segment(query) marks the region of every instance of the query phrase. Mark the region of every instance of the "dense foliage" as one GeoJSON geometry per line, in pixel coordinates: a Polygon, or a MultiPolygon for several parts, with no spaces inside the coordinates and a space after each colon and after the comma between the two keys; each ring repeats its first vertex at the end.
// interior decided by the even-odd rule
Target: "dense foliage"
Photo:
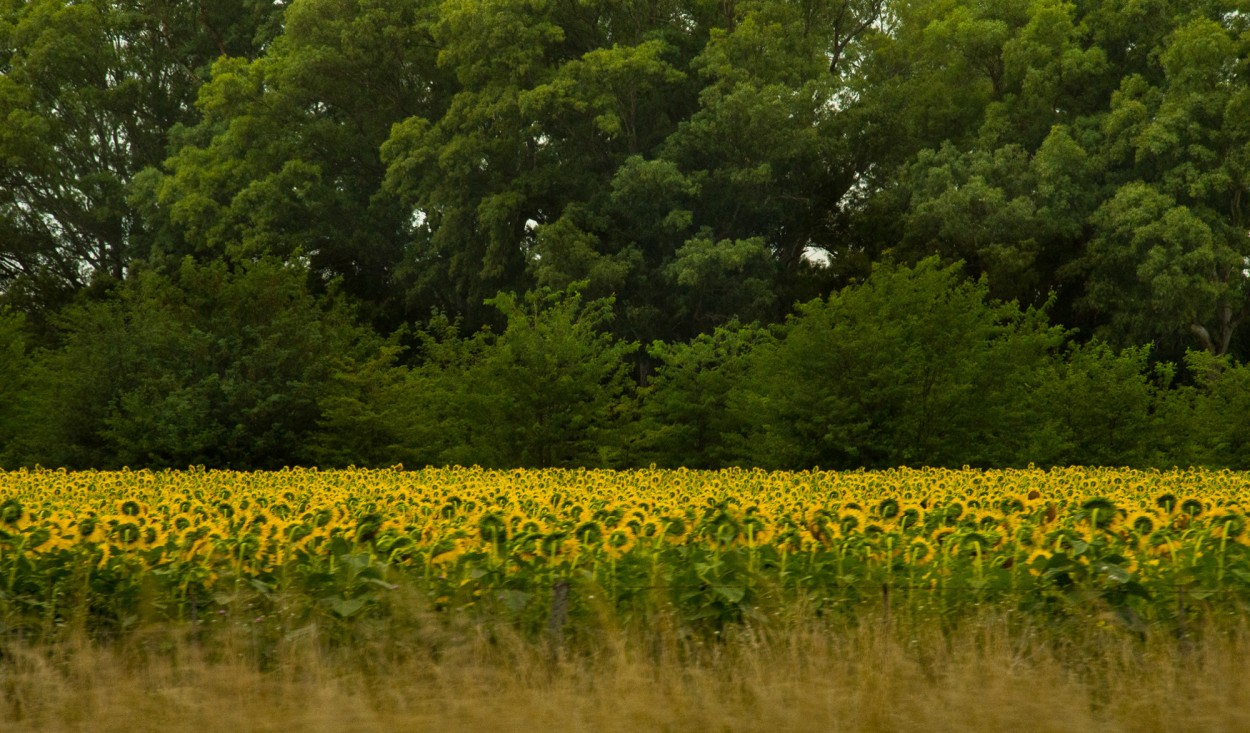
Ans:
{"type": "Polygon", "coordinates": [[[0,0],[0,465],[91,467],[480,464],[486,466],[1013,466],[1082,463],[1248,467],[1250,263],[1250,14],[1243,0],[737,0],[292,0],[216,0],[190,5],[103,0],[0,0]]]}

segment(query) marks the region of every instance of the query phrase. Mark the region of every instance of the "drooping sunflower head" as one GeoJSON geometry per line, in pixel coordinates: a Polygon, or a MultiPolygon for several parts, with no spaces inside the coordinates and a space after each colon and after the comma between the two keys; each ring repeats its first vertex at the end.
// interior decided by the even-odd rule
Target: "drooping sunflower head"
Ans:
{"type": "Polygon", "coordinates": [[[673,543],[680,543],[684,541],[689,531],[689,522],[679,515],[673,514],[663,518],[663,533],[666,540],[673,543]]]}
{"type": "Polygon", "coordinates": [[[27,514],[21,502],[16,497],[10,497],[0,503],[0,524],[7,525],[10,527],[19,527],[27,518],[27,514]]]}
{"type": "Polygon", "coordinates": [[[943,548],[951,537],[956,534],[957,530],[954,527],[942,526],[933,531],[929,539],[934,547],[943,548]]]}
{"type": "Polygon", "coordinates": [[[898,515],[900,511],[900,504],[898,500],[892,497],[888,497],[878,502],[873,508],[872,514],[881,519],[888,520],[892,519],[898,515]]]}
{"type": "Polygon", "coordinates": [[[109,531],[109,538],[116,544],[127,546],[134,545],[140,542],[143,537],[143,527],[136,521],[130,518],[126,518],[113,523],[109,531]]]}
{"type": "Polygon", "coordinates": [[[1017,514],[1023,512],[1026,506],[1026,501],[1025,497],[1016,495],[1011,495],[1000,499],[997,503],[997,507],[999,511],[1006,515],[1017,514]]]}
{"type": "Polygon", "coordinates": [[[604,529],[602,525],[599,521],[591,519],[583,522],[575,528],[573,535],[576,540],[583,547],[588,548],[592,548],[601,543],[605,535],[604,529]]]}
{"type": "Polygon", "coordinates": [[[922,537],[917,537],[910,542],[907,549],[907,560],[909,564],[920,564],[928,562],[936,555],[936,551],[933,545],[928,541],[922,537]]]}
{"type": "Polygon", "coordinates": [[[1201,499],[1197,497],[1187,497],[1182,499],[1179,505],[1180,512],[1186,514],[1194,518],[1201,516],[1206,510],[1206,503],[1201,499]]]}
{"type": "Polygon", "coordinates": [[[1051,557],[1051,553],[1044,549],[1039,548],[1032,551],[1025,562],[1025,566],[1030,574],[1040,576],[1045,570],[1047,564],[1051,557]]]}
{"type": "Polygon", "coordinates": [[[849,536],[859,531],[862,531],[867,522],[867,517],[861,509],[844,507],[838,516],[837,528],[842,536],[849,536]]]}
{"type": "Polygon", "coordinates": [[[1139,510],[1128,515],[1124,522],[1125,526],[1129,533],[1136,537],[1141,538],[1149,536],[1162,523],[1159,517],[1151,512],[1139,510]]]}
{"type": "Polygon", "coordinates": [[[648,516],[641,521],[635,531],[636,537],[648,540],[653,540],[662,538],[664,534],[664,528],[660,520],[652,516],[648,516]]]}
{"type": "Polygon", "coordinates": [[[1080,504],[1080,519],[1089,523],[1091,527],[1095,527],[1099,529],[1106,529],[1110,527],[1116,516],[1118,509],[1117,505],[1109,498],[1098,496],[1086,500],[1080,504]]]}
{"type": "Polygon", "coordinates": [[[609,533],[604,544],[604,548],[609,556],[615,558],[620,558],[629,552],[636,545],[636,537],[632,531],[626,527],[618,527],[609,533]]]}
{"type": "Polygon", "coordinates": [[[923,525],[925,520],[924,509],[917,504],[911,503],[906,503],[902,505],[894,523],[897,528],[904,531],[914,529],[923,525]]]}
{"type": "Polygon", "coordinates": [[[1211,512],[1206,519],[1216,535],[1223,539],[1236,539],[1246,533],[1247,521],[1244,514],[1226,507],[1219,507],[1211,512]]]}

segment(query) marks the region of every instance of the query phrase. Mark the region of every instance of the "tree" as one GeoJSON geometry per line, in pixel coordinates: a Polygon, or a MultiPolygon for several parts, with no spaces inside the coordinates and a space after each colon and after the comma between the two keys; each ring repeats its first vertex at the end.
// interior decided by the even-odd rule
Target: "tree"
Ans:
{"type": "Polygon", "coordinates": [[[414,367],[394,366],[393,354],[383,353],[374,361],[362,362],[334,390],[321,426],[321,455],[334,456],[338,445],[358,445],[357,430],[375,437],[377,442],[361,451],[338,454],[336,462],[392,462],[410,465],[479,465],[497,468],[618,465],[627,462],[623,424],[630,416],[633,401],[628,359],[638,346],[618,340],[602,329],[613,314],[610,298],[584,302],[575,288],[565,291],[534,291],[522,297],[502,292],[489,302],[503,314],[506,326],[499,334],[485,328],[465,337],[446,317],[435,317],[418,336],[414,367]]]}
{"type": "Polygon", "coordinates": [[[221,54],[253,55],[273,36],[280,7],[257,0],[213,0],[195,4],[49,0],[5,1],[0,12],[0,297],[31,311],[58,305],[95,279],[120,279],[135,253],[147,247],[147,225],[128,199],[128,188],[135,174],[165,157],[168,130],[195,119],[192,102],[212,60],[221,54]]]}
{"type": "Polygon", "coordinates": [[[1150,364],[1148,347],[1132,347],[1117,351],[1104,342],[1095,340],[1084,344],[1070,344],[1065,352],[1054,359],[1055,375],[1038,387],[1039,398],[1035,405],[1034,422],[1049,427],[1030,450],[1028,459],[1041,465],[1130,466],[1175,465],[1183,460],[1176,453],[1184,448],[1166,438],[1178,428],[1165,418],[1167,392],[1172,376],[1172,364],[1150,364]]]}
{"type": "Polygon", "coordinates": [[[411,210],[381,188],[385,170],[378,153],[394,123],[414,114],[437,115],[445,106],[447,75],[434,66],[438,49],[430,38],[433,4],[407,1],[297,0],[287,9],[285,31],[258,58],[226,57],[218,60],[196,103],[202,119],[174,134],[174,152],[162,166],[144,171],[134,196],[159,232],[154,245],[157,254],[179,260],[187,254],[201,259],[273,256],[289,260],[305,260],[323,284],[338,278],[343,290],[360,301],[364,314],[384,332],[393,330],[413,313],[403,291],[404,272],[407,238],[423,229],[411,210]]]}
{"type": "Polygon", "coordinates": [[[35,353],[30,385],[21,402],[20,462],[76,468],[139,467],[182,467],[193,464],[238,468],[278,468],[300,462],[319,416],[319,396],[342,363],[364,358],[376,344],[339,301],[317,299],[306,290],[307,271],[268,259],[229,267],[223,260],[200,266],[187,259],[172,276],[151,269],[126,279],[113,298],[82,302],[56,317],[61,346],[35,353]]]}
{"type": "Polygon", "coordinates": [[[849,208],[847,247],[913,261],[934,254],[965,261],[971,275],[988,274],[993,295],[1035,305],[1054,299],[1053,313],[1063,323],[1121,347],[1153,341],[1164,357],[1179,357],[1188,343],[1221,355],[1237,345],[1236,331],[1247,315],[1247,226],[1240,202],[1247,192],[1245,33],[1249,20],[1239,3],[1214,1],[1192,5],[1169,0],[1086,2],[1023,0],[1007,3],[919,2],[900,5],[890,31],[876,37],[859,82],[858,129],[878,163],[858,188],[849,208]]]}
{"type": "Polygon", "coordinates": [[[0,372],[4,377],[0,382],[0,467],[7,467],[11,462],[9,455],[13,452],[18,435],[17,408],[22,395],[27,388],[29,362],[26,350],[23,317],[0,308],[0,372]]]}
{"type": "Polygon", "coordinates": [[[947,143],[936,151],[920,151],[904,175],[910,201],[899,221],[899,239],[892,245],[893,254],[912,260],[938,253],[947,262],[964,261],[970,274],[987,276],[992,296],[1041,306],[1060,293],[1070,303],[1073,287],[1063,278],[1064,268],[1071,267],[1086,229],[1086,220],[1096,204],[1086,187],[1089,174],[1088,154],[1073,140],[1067,128],[1056,125],[1033,153],[1013,143],[989,151],[979,150],[961,151],[947,143]]]}
{"type": "Polygon", "coordinates": [[[877,44],[858,82],[862,99],[858,132],[874,151],[872,173],[863,180],[846,216],[850,246],[912,262],[937,253],[948,262],[963,260],[970,276],[988,275],[992,296],[1034,306],[1045,305],[1068,326],[1083,326],[1075,306],[1084,288],[1071,269],[1082,256],[1089,237],[1088,218],[1101,202],[1103,184],[1096,163],[1097,137],[1107,99],[1120,78],[1100,40],[1104,23],[1122,22],[1101,13],[1094,4],[1044,0],[1000,3],[919,2],[900,5],[893,28],[877,44]]]}
{"type": "Polygon", "coordinates": [[[433,36],[441,46],[440,63],[455,73],[459,88],[442,117],[414,116],[399,124],[383,148],[389,188],[423,215],[427,235],[415,243],[429,288],[475,324],[488,320],[473,311],[486,293],[535,285],[558,288],[586,279],[588,297],[617,296],[621,312],[615,330],[628,339],[682,338],[729,320],[777,319],[798,294],[808,297],[817,287],[807,258],[813,250],[834,246],[828,210],[852,184],[860,160],[847,149],[845,130],[835,124],[838,94],[859,54],[857,42],[880,13],[881,3],[850,0],[804,4],[759,0],[731,5],[663,0],[643,2],[535,3],[524,0],[459,0],[443,4],[433,36]]]}
{"type": "Polygon", "coordinates": [[[773,338],[769,331],[758,326],[731,323],[699,336],[686,343],[653,343],[648,352],[657,363],[655,375],[642,393],[639,455],[640,463],[655,463],[666,467],[721,468],[742,463],[747,452],[743,436],[751,417],[736,409],[735,397],[745,388],[751,356],[755,348],[772,344],[773,338]]]}
{"type": "Polygon", "coordinates": [[[1179,459],[1174,463],[1244,470],[1250,469],[1250,375],[1250,365],[1233,362],[1227,355],[1216,356],[1207,351],[1191,351],[1186,354],[1185,366],[1194,378],[1194,384],[1181,389],[1173,398],[1173,424],[1169,425],[1172,441],[1178,444],[1179,459]]]}
{"type": "Polygon", "coordinates": [[[520,298],[504,292],[490,301],[506,319],[507,325],[470,371],[469,380],[474,386],[480,410],[470,412],[484,419],[470,444],[484,455],[494,454],[496,465],[541,467],[611,465],[623,459],[617,428],[630,409],[629,357],[637,348],[637,344],[619,341],[602,329],[612,317],[612,299],[602,299],[583,303],[576,290],[563,292],[535,291],[520,298]]]}
{"type": "Polygon", "coordinates": [[[1110,312],[1110,326],[1123,342],[1184,334],[1213,355],[1227,354],[1238,327],[1250,316],[1250,235],[1250,223],[1242,202],[1250,192],[1250,82],[1244,60],[1248,51],[1250,19],[1230,6],[1218,18],[1200,17],[1179,23],[1157,50],[1163,77],[1153,80],[1138,74],[1127,75],[1113,98],[1105,125],[1104,166],[1121,170],[1117,187],[1091,219],[1096,231],[1084,263],[1089,273],[1088,306],[1110,312]]]}
{"type": "Polygon", "coordinates": [[[648,309],[632,292],[657,264],[645,245],[601,236],[611,226],[613,178],[627,158],[649,156],[691,106],[692,92],[683,68],[700,42],[702,13],[691,14],[685,3],[660,0],[645,2],[537,3],[526,0],[454,0],[443,3],[434,35],[441,48],[440,65],[455,75],[458,89],[442,115],[415,115],[398,124],[382,152],[389,166],[387,186],[424,217],[422,237],[413,242],[422,272],[421,296],[479,325],[497,317],[481,310],[486,298],[499,290],[523,291],[536,284],[559,289],[586,278],[592,298],[618,294],[648,309]]]}
{"type": "Polygon", "coordinates": [[[849,287],[827,299],[805,303],[788,322],[776,347],[757,349],[740,407],[753,417],[746,436],[753,462],[768,467],[880,468],[901,465],[961,466],[1000,466],[1018,463],[1033,441],[1033,392],[1044,380],[1048,353],[1062,342],[1062,332],[1047,325],[1042,312],[989,301],[986,282],[961,280],[958,264],[942,267],[931,257],[913,267],[879,266],[862,285],[849,287]]]}

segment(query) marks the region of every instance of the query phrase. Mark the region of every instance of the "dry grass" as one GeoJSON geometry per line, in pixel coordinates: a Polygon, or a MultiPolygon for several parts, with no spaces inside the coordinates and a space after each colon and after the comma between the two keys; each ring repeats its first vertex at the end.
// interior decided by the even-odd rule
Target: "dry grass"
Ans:
{"type": "Polygon", "coordinates": [[[0,648],[0,730],[45,732],[244,731],[736,731],[1099,731],[1250,731],[1250,634],[1244,629],[1215,633],[1187,646],[1164,634],[1142,640],[1113,630],[1014,629],[1000,617],[941,633],[926,627],[910,630],[880,626],[834,630],[811,621],[768,632],[742,632],[718,642],[694,642],[655,630],[630,634],[611,631],[579,652],[555,659],[544,646],[470,624],[378,634],[356,646],[331,648],[310,634],[278,643],[263,660],[237,635],[218,633],[211,640],[189,641],[179,629],[150,630],[107,644],[69,641],[32,647],[13,643],[0,648]]]}

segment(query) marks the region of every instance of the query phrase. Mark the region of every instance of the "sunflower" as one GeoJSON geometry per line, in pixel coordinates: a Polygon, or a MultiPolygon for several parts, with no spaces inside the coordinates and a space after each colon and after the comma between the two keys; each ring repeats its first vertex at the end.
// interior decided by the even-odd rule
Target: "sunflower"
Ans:
{"type": "Polygon", "coordinates": [[[146,548],[151,549],[163,547],[168,543],[169,536],[165,529],[153,524],[149,524],[143,530],[141,540],[141,544],[146,548]]]}
{"type": "Polygon", "coordinates": [[[929,539],[934,546],[938,547],[942,547],[949,538],[957,532],[956,528],[944,526],[938,528],[932,532],[929,539]]]}
{"type": "Polygon", "coordinates": [[[909,564],[922,564],[927,562],[936,556],[936,551],[933,545],[927,540],[922,537],[917,537],[908,544],[906,557],[909,564]]]}
{"type": "Polygon", "coordinates": [[[1246,517],[1239,512],[1231,510],[1226,507],[1219,507],[1211,511],[1207,518],[1208,524],[1213,528],[1215,536],[1225,539],[1235,539],[1246,532],[1246,517]]]}
{"type": "Polygon", "coordinates": [[[632,530],[625,527],[618,527],[609,533],[603,545],[608,556],[614,559],[618,559],[629,552],[635,545],[637,539],[632,530]]]}
{"type": "Polygon", "coordinates": [[[865,514],[861,509],[853,508],[849,504],[839,512],[837,526],[843,536],[848,536],[865,526],[867,518],[865,514]]]}
{"type": "Polygon", "coordinates": [[[1157,527],[1162,525],[1163,523],[1157,515],[1152,512],[1141,510],[1130,513],[1123,523],[1130,533],[1139,538],[1145,537],[1152,533],[1157,527]]]}
{"type": "Polygon", "coordinates": [[[1202,515],[1207,508],[1207,504],[1201,499],[1197,497],[1188,497],[1181,500],[1179,507],[1180,512],[1194,518],[1202,515]]]}
{"type": "Polygon", "coordinates": [[[690,530],[690,525],[684,518],[678,515],[670,515],[662,518],[663,528],[663,532],[665,540],[673,544],[681,544],[685,541],[690,530]]]}
{"type": "Polygon", "coordinates": [[[1119,508],[1112,500],[1101,496],[1096,496],[1081,503],[1080,507],[1081,511],[1079,515],[1081,519],[1088,522],[1091,526],[1095,526],[1099,529],[1109,529],[1117,514],[1119,508]]]}
{"type": "Polygon", "coordinates": [[[438,543],[435,547],[431,549],[430,562],[436,565],[444,565],[453,563],[460,557],[465,554],[469,546],[469,540],[462,538],[451,540],[444,540],[438,543]]]}
{"type": "Polygon", "coordinates": [[[128,519],[114,522],[110,522],[109,537],[116,542],[124,546],[137,545],[143,538],[144,528],[138,522],[128,519]]]}
{"type": "Polygon", "coordinates": [[[901,506],[897,515],[894,519],[894,526],[901,531],[905,531],[924,525],[925,517],[924,509],[917,504],[911,503],[906,503],[901,506]]]}
{"type": "Polygon", "coordinates": [[[21,530],[29,523],[29,514],[24,508],[21,502],[15,498],[9,498],[0,503],[0,525],[4,525],[11,529],[21,530]]]}
{"type": "Polygon", "coordinates": [[[1029,555],[1025,563],[1025,565],[1031,575],[1039,576],[1043,574],[1045,566],[1053,555],[1044,549],[1035,549],[1029,555]]]}
{"type": "Polygon", "coordinates": [[[774,526],[759,515],[752,514],[743,519],[743,536],[750,547],[758,547],[770,543],[776,534],[774,526]]]}
{"type": "Polygon", "coordinates": [[[1023,495],[1010,495],[997,502],[998,509],[1004,514],[1015,514],[1024,512],[1027,505],[1027,497],[1023,495]]]}
{"type": "Polygon", "coordinates": [[[901,507],[899,501],[892,497],[888,497],[878,502],[872,509],[872,514],[877,517],[884,520],[889,520],[895,518],[900,512],[901,507]]]}

